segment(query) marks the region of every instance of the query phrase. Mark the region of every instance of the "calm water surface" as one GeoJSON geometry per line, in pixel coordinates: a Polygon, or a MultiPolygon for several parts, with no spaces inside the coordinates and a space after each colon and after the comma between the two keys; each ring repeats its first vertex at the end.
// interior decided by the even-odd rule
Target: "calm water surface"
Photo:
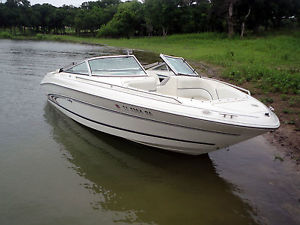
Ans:
{"type": "MultiPolygon", "coordinates": [[[[199,157],[193,157],[169,153],[146,147],[88,129],[71,120],[48,104],[39,84],[45,73],[86,57],[121,53],[117,48],[61,43],[0,40],[0,198],[0,224],[27,225],[54,225],[126,224],[167,224],[174,225],[193,224],[213,225],[226,224],[235,225],[258,224],[292,225],[300,224],[300,175],[291,163],[274,159],[281,154],[275,147],[270,145],[262,136],[234,146],[227,150],[222,150],[199,157]]],[[[137,52],[138,59],[145,62],[151,62],[158,56],[142,52],[137,52]]]]}

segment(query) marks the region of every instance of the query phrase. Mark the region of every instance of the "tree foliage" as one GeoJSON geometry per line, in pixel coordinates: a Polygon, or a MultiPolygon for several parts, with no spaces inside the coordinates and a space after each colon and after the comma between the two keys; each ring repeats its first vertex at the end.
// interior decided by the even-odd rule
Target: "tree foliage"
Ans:
{"type": "Polygon", "coordinates": [[[132,1],[119,4],[116,14],[113,17],[107,24],[103,25],[99,31],[99,36],[103,36],[118,37],[123,36],[128,37],[142,34],[145,21],[144,23],[143,11],[143,7],[142,3],[141,3],[136,0],[132,1]]]}
{"type": "Polygon", "coordinates": [[[84,34],[115,37],[125,37],[149,35],[165,35],[175,33],[190,33],[210,31],[227,32],[230,36],[241,33],[243,36],[247,31],[256,32],[263,30],[276,29],[286,26],[294,26],[300,23],[300,0],[145,0],[142,2],[136,0],[124,2],[120,0],[107,0],[89,1],[85,2],[79,7],[69,6],[55,7],[49,4],[36,4],[31,6],[29,0],[8,0],[4,3],[0,3],[0,28],[9,28],[13,34],[18,30],[23,33],[29,31],[34,32],[64,34],[66,29],[75,31],[78,34],[84,34]]]}

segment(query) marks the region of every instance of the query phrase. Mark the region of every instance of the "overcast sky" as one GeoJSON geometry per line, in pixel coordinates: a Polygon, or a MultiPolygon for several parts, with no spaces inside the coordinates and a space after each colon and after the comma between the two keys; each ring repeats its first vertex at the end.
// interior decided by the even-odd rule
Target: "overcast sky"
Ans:
{"type": "MultiPolygon", "coordinates": [[[[57,7],[64,5],[64,4],[69,5],[73,5],[77,7],[81,5],[83,2],[92,1],[97,1],[95,0],[29,0],[31,4],[31,5],[38,4],[48,3],[57,7]]],[[[0,2],[4,3],[5,2],[7,1],[5,0],[0,0],[0,2]]]]}

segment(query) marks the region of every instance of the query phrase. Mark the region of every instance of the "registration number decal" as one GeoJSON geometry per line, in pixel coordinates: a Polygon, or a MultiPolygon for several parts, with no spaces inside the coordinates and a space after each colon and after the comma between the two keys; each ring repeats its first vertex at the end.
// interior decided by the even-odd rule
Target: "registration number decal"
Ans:
{"type": "Polygon", "coordinates": [[[137,114],[144,114],[150,116],[152,116],[152,114],[149,110],[145,110],[140,108],[129,106],[119,104],[115,104],[116,108],[121,109],[125,111],[127,111],[137,114]]]}

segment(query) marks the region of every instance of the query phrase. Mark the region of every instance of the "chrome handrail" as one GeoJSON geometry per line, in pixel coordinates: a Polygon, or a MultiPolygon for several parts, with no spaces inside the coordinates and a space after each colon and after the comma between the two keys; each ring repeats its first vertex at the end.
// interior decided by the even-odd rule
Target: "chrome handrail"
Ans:
{"type": "MultiPolygon", "coordinates": [[[[79,79],[92,82],[108,85],[111,88],[115,87],[127,90],[129,90],[141,93],[148,95],[156,96],[161,98],[165,98],[173,100],[180,104],[182,104],[182,102],[175,98],[170,96],[166,96],[155,93],[153,93],[141,90],[128,87],[125,87],[118,85],[105,82],[99,81],[88,79],[81,77],[76,76],[76,79],[79,79]]],[[[155,100],[157,100],[156,98],[155,100]]]]}

